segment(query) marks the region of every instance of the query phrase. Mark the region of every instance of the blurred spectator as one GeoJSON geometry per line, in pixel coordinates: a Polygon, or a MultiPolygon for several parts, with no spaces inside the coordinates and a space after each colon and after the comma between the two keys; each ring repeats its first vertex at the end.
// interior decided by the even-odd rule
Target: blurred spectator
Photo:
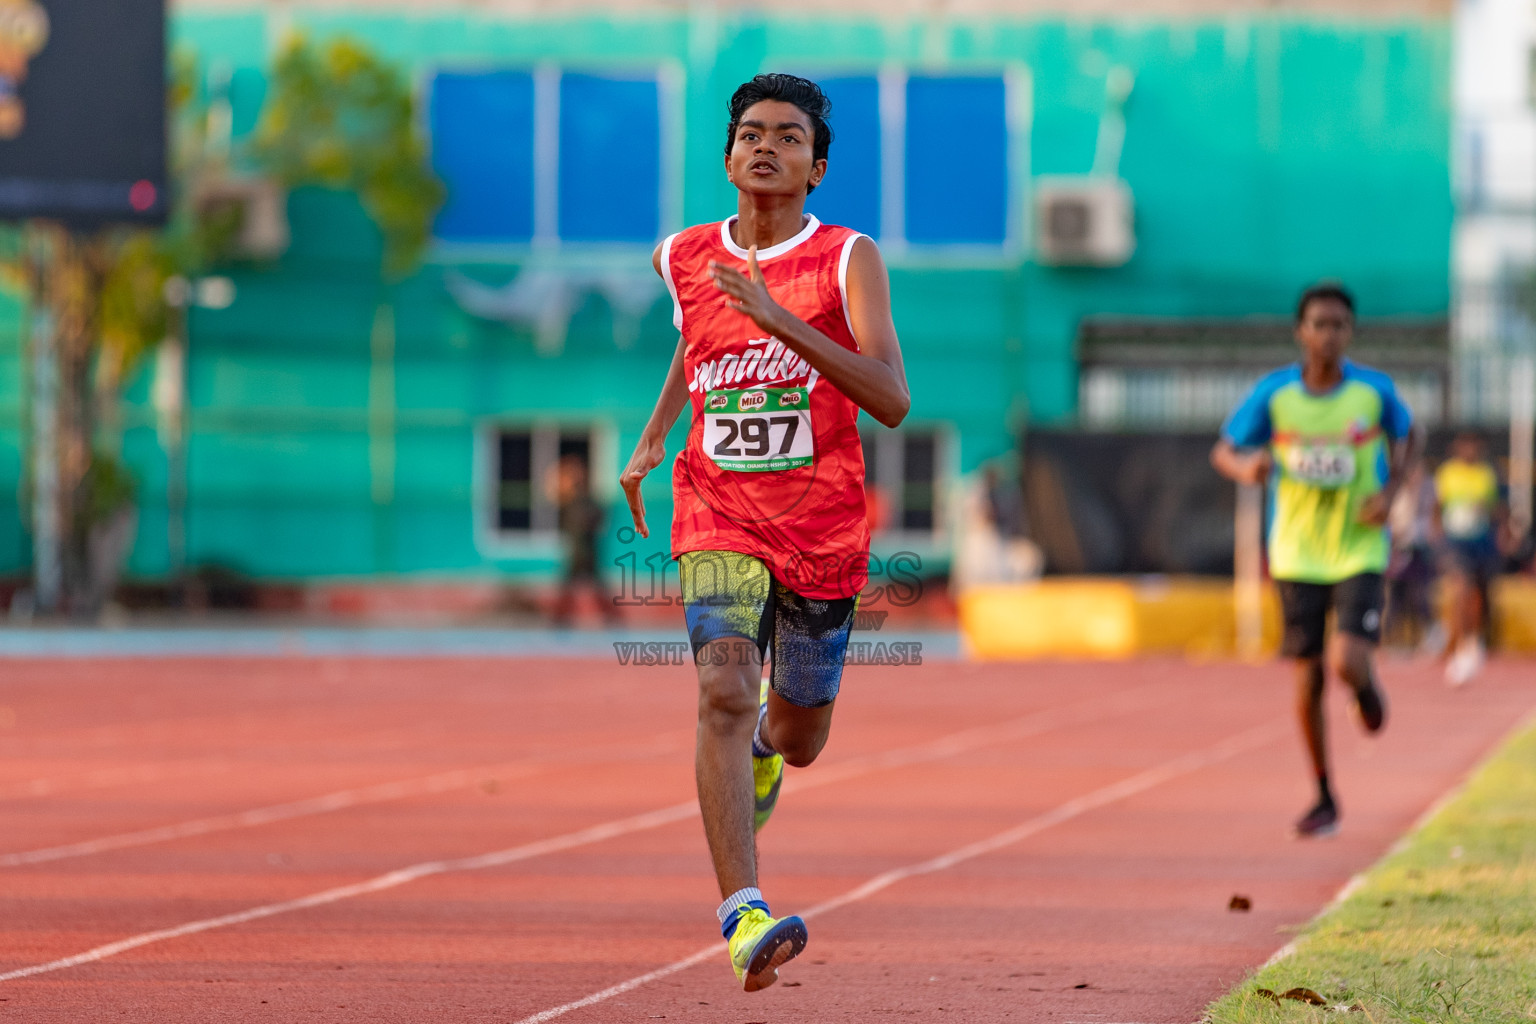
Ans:
{"type": "Polygon", "coordinates": [[[618,608],[602,583],[597,567],[597,538],[603,523],[603,511],[591,496],[587,466],[581,457],[571,454],[561,458],[555,468],[552,488],[558,508],[558,526],[566,558],[564,573],[552,612],[553,624],[558,627],[568,627],[572,624],[578,588],[589,589],[604,621],[614,625],[619,619],[618,608]]]}
{"type": "Polygon", "coordinates": [[[1446,580],[1449,590],[1444,608],[1447,616],[1446,680],[1457,687],[1473,679],[1484,661],[1490,584],[1501,568],[1500,536],[1506,513],[1497,473],[1486,454],[1482,438],[1473,432],[1462,432],[1452,441],[1451,454],[1435,474],[1435,488],[1439,506],[1439,522],[1445,541],[1446,580]]]}
{"type": "Polygon", "coordinates": [[[1018,479],[1004,479],[993,463],[987,463],[982,469],[982,483],[990,517],[996,533],[1003,538],[1023,537],[1027,534],[1025,511],[1022,488],[1018,479]]]}
{"type": "Polygon", "coordinates": [[[1023,535],[1026,527],[1022,491],[1018,480],[999,473],[995,464],[988,463],[966,485],[961,493],[955,556],[952,568],[952,584],[956,592],[978,584],[1019,582],[1038,578],[1043,571],[1044,558],[1039,546],[1023,535]]]}
{"type": "Polygon", "coordinates": [[[1431,592],[1437,574],[1436,553],[1438,542],[1436,489],[1424,464],[1420,462],[1410,469],[1388,512],[1392,552],[1386,572],[1387,598],[1383,632],[1383,641],[1391,646],[1409,649],[1427,649],[1437,654],[1446,640],[1433,615],[1431,592]]]}

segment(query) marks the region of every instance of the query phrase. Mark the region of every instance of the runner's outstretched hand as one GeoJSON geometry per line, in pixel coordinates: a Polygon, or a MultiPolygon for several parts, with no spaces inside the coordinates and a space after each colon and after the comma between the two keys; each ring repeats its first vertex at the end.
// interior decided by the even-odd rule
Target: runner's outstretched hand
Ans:
{"type": "Polygon", "coordinates": [[[748,316],[761,328],[771,334],[777,334],[788,313],[772,299],[757,260],[757,248],[754,244],[748,251],[748,274],[744,275],[738,270],[717,261],[710,261],[710,272],[716,287],[727,294],[726,304],[731,308],[748,316]]]}
{"type": "Polygon", "coordinates": [[[635,528],[642,538],[649,538],[641,486],[642,479],[663,461],[665,454],[664,438],[642,435],[628,464],[619,478],[630,508],[635,528]]]}

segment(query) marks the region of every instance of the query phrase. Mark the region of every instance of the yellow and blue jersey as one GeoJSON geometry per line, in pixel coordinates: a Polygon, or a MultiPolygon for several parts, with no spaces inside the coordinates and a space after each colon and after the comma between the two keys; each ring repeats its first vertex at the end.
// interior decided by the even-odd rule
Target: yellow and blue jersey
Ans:
{"type": "Polygon", "coordinates": [[[1342,382],[1325,394],[1313,394],[1306,389],[1299,363],[1263,377],[1223,425],[1223,436],[1237,447],[1269,447],[1276,467],[1271,479],[1268,548],[1271,575],[1276,579],[1328,584],[1360,574],[1384,572],[1390,552],[1386,528],[1359,523],[1357,514],[1365,500],[1382,489],[1388,477],[1391,442],[1407,436],[1413,417],[1386,373],[1344,361],[1342,382]]]}
{"type": "Polygon", "coordinates": [[[1469,462],[1451,457],[1440,467],[1434,478],[1436,494],[1441,506],[1442,523],[1446,536],[1453,541],[1491,543],[1493,539],[1493,518],[1501,500],[1499,481],[1494,468],[1485,462],[1469,462]]]}

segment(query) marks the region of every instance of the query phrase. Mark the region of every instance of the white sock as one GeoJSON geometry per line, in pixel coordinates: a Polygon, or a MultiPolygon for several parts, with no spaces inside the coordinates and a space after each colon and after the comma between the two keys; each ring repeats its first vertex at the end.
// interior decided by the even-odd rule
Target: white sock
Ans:
{"type": "Polygon", "coordinates": [[[765,732],[767,707],[765,703],[760,707],[760,711],[752,741],[752,750],[753,756],[758,758],[771,757],[777,752],[767,738],[765,732]]]}
{"type": "Polygon", "coordinates": [[[768,913],[768,904],[763,900],[762,893],[755,887],[748,887],[739,890],[726,899],[716,911],[725,938],[729,939],[735,930],[736,923],[741,911],[746,908],[755,907],[768,913]]]}

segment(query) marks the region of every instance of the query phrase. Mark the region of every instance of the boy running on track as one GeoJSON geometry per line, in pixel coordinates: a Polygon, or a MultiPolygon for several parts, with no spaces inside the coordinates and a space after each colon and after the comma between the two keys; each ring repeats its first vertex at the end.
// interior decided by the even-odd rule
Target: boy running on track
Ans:
{"type": "Polygon", "coordinates": [[[1501,534],[1505,526],[1507,509],[1497,471],[1488,459],[1482,438],[1474,432],[1462,432],[1453,439],[1450,456],[1435,473],[1434,484],[1439,507],[1439,519],[1446,545],[1447,579],[1451,591],[1447,609],[1446,681],[1454,686],[1464,685],[1478,674],[1485,658],[1484,643],[1490,586],[1502,567],[1501,534]]]}
{"type": "Polygon", "coordinates": [[[662,241],[652,263],[672,294],[679,343],[658,402],[621,480],[639,535],[648,536],[639,484],[665,457],[664,439],[686,403],[692,403],[693,425],[672,470],[675,508],[672,541],[700,687],[695,776],[705,831],[723,900],[717,913],[735,972],[747,992],[772,985],[781,965],[804,950],[807,934],[800,917],[774,919],[759,889],[754,833],[774,810],[785,762],[798,767],[812,763],[826,742],[859,592],[867,581],[868,543],[862,451],[856,421],[861,408],[887,427],[899,425],[911,405],[890,308],[886,270],[874,241],[847,228],[825,225],[803,212],[806,198],[827,173],[830,104],[816,84],[793,76],[768,73],[740,86],[730,100],[724,170],[738,190],[738,213],[728,221],[689,228],[662,241]],[[763,662],[771,647],[771,678],[763,682],[763,662]]]}
{"type": "Polygon", "coordinates": [[[1296,661],[1300,723],[1317,781],[1318,801],[1294,826],[1298,836],[1322,836],[1336,831],[1339,811],[1330,787],[1323,704],[1325,665],[1352,688],[1362,725],[1369,733],[1381,730],[1387,713],[1375,675],[1372,655],[1380,633],[1384,573],[1390,549],[1384,525],[1393,496],[1420,447],[1419,433],[1389,376],[1343,359],[1354,324],[1354,301],[1342,287],[1321,284],[1305,291],[1297,304],[1295,336],[1303,351],[1303,361],[1265,376],[1230,416],[1210,457],[1217,471],[1242,484],[1272,483],[1268,547],[1270,573],[1278,583],[1285,623],[1281,654],[1296,661]],[[1332,642],[1325,647],[1325,627],[1330,609],[1336,614],[1332,642]]]}

